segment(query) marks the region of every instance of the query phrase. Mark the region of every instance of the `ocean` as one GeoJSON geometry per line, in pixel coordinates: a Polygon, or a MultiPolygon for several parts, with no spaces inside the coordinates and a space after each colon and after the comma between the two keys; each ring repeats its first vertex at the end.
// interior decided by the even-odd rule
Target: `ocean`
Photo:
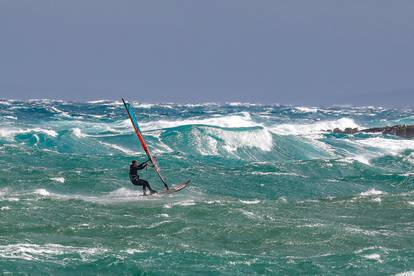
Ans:
{"type": "MultiPolygon", "coordinates": [[[[143,197],[141,188],[131,184],[128,177],[129,165],[133,159],[143,162],[147,159],[135,135],[122,103],[118,101],[71,102],[52,100],[0,100],[0,270],[3,274],[42,275],[256,275],[414,275],[414,141],[383,134],[344,134],[325,132],[329,129],[352,127],[364,128],[400,124],[414,124],[414,110],[348,106],[308,107],[238,103],[216,104],[149,104],[131,102],[150,150],[157,158],[163,174],[171,185],[191,178],[191,185],[182,191],[168,196],[143,197]]],[[[161,190],[163,186],[152,168],[141,172],[141,177],[148,180],[154,189],[161,190]]]]}

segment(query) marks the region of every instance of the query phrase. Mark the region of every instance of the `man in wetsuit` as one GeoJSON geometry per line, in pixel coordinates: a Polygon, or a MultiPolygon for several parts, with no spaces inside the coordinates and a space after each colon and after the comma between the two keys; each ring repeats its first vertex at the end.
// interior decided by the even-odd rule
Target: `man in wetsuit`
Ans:
{"type": "Polygon", "coordinates": [[[146,168],[148,160],[138,165],[137,161],[135,160],[133,160],[130,166],[129,176],[132,183],[133,184],[139,186],[143,186],[143,192],[144,196],[148,195],[146,193],[147,187],[149,190],[151,195],[158,192],[152,189],[151,188],[147,180],[140,179],[138,174],[137,171],[146,168]]]}

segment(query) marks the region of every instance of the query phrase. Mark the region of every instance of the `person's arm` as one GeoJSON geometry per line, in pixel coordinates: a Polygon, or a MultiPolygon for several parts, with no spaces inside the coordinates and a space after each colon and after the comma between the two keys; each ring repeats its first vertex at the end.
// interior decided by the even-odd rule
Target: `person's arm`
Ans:
{"type": "Polygon", "coordinates": [[[139,164],[137,169],[140,170],[144,169],[147,165],[147,161],[144,162],[140,164],[139,164]]]}

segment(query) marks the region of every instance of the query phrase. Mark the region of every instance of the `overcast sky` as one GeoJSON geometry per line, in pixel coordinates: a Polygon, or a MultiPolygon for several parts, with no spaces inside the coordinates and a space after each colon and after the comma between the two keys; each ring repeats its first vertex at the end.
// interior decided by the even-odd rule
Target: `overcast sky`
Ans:
{"type": "Polygon", "coordinates": [[[221,102],[232,101],[313,105],[341,104],[406,105],[414,106],[414,0],[342,0],[301,0],[250,0],[166,1],[80,0],[60,1],[0,0],[0,98],[48,98],[78,100],[127,98],[148,102],[221,102]]]}

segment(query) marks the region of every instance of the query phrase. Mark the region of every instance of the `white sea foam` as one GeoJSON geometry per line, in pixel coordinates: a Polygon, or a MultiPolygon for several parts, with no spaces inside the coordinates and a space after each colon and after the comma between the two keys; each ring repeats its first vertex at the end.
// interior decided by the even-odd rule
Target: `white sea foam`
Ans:
{"type": "Polygon", "coordinates": [[[0,137],[2,137],[8,139],[13,139],[16,135],[28,133],[42,133],[52,137],[57,137],[58,134],[57,133],[55,130],[39,128],[28,128],[24,129],[12,128],[0,128],[0,137]]]}
{"type": "Polygon", "coordinates": [[[123,102],[121,101],[115,100],[117,101],[109,100],[101,99],[103,100],[99,100],[87,101],[87,103],[92,104],[97,104],[107,106],[118,106],[123,105],[123,102]]]}
{"type": "Polygon", "coordinates": [[[362,155],[350,156],[345,158],[341,160],[342,162],[349,163],[353,163],[355,161],[359,162],[366,165],[370,165],[370,158],[368,156],[364,155],[360,154],[362,155]]]}
{"type": "Polygon", "coordinates": [[[125,188],[120,188],[111,192],[106,196],[109,198],[118,198],[127,197],[125,198],[131,197],[135,197],[140,194],[140,193],[134,190],[132,190],[125,188]]]}
{"type": "Polygon", "coordinates": [[[64,183],[65,182],[65,178],[63,177],[53,177],[55,178],[50,178],[50,180],[61,183],[64,183]]]}
{"type": "Polygon", "coordinates": [[[196,204],[194,201],[195,200],[186,200],[178,202],[174,205],[185,206],[192,206],[196,204]]]}
{"type": "Polygon", "coordinates": [[[319,223],[308,223],[310,224],[298,225],[297,228],[316,228],[325,227],[325,224],[319,223]]]}
{"type": "Polygon", "coordinates": [[[5,100],[0,100],[0,104],[3,105],[5,105],[10,106],[11,104],[9,101],[5,100]]]}
{"type": "Polygon", "coordinates": [[[18,243],[16,244],[0,245],[0,258],[10,259],[37,260],[53,259],[55,257],[60,255],[71,254],[79,254],[81,259],[87,259],[94,255],[99,255],[109,251],[104,248],[72,247],[73,246],[66,246],[58,244],[46,244],[42,245],[27,243],[18,243]]]}
{"type": "Polygon", "coordinates": [[[414,276],[414,271],[405,271],[407,272],[403,272],[395,274],[395,276],[414,276]]]}
{"type": "Polygon", "coordinates": [[[261,201],[257,199],[255,200],[249,200],[251,201],[247,200],[238,200],[242,203],[248,205],[252,205],[259,204],[261,201]]]}
{"type": "Polygon", "coordinates": [[[273,146],[273,139],[271,133],[264,129],[257,130],[245,132],[232,132],[215,129],[211,129],[210,132],[224,140],[225,143],[224,148],[229,152],[234,152],[240,148],[251,148],[255,147],[260,149],[263,151],[271,151],[273,146]]]}
{"type": "Polygon", "coordinates": [[[146,109],[150,109],[154,107],[155,105],[156,107],[156,104],[146,103],[141,103],[137,105],[137,107],[146,109]]]}
{"type": "Polygon", "coordinates": [[[375,196],[379,195],[383,195],[388,194],[384,192],[379,190],[373,189],[371,189],[365,192],[360,193],[360,196],[364,197],[375,196]]]}
{"type": "Polygon", "coordinates": [[[192,132],[195,145],[200,154],[205,155],[217,155],[224,152],[228,153],[235,154],[238,149],[245,148],[257,148],[266,152],[271,151],[273,147],[273,139],[271,133],[264,129],[257,129],[246,131],[234,131],[219,129],[205,129],[203,134],[199,129],[194,129],[192,132]]]}
{"type": "Polygon", "coordinates": [[[168,203],[163,205],[164,208],[169,209],[173,208],[175,206],[183,206],[187,207],[188,206],[192,206],[196,205],[196,202],[194,200],[190,199],[186,200],[176,202],[168,203]]]}
{"type": "Polygon", "coordinates": [[[414,173],[410,172],[408,173],[399,174],[402,176],[409,177],[410,176],[414,176],[414,173]]]}
{"type": "Polygon", "coordinates": [[[381,255],[379,254],[373,253],[375,254],[371,254],[365,255],[363,257],[370,260],[374,260],[379,262],[383,262],[381,260],[381,255]]]}
{"type": "Polygon", "coordinates": [[[308,124],[285,124],[275,125],[269,129],[274,133],[280,135],[312,135],[319,134],[323,132],[323,130],[327,130],[337,128],[343,129],[348,128],[360,128],[360,126],[354,122],[354,120],[347,118],[342,118],[337,120],[331,121],[319,121],[308,124]]]}
{"type": "Polygon", "coordinates": [[[241,102],[226,102],[227,105],[232,106],[238,107],[239,106],[247,107],[252,106],[261,106],[262,104],[255,103],[241,102]]]}
{"type": "Polygon", "coordinates": [[[307,107],[302,106],[298,107],[295,107],[295,109],[301,112],[308,113],[314,113],[318,112],[318,108],[314,107],[307,107]]]}
{"type": "Polygon", "coordinates": [[[146,251],[142,250],[133,248],[134,249],[127,249],[124,251],[128,254],[132,254],[130,255],[138,253],[143,253],[146,251]]]}
{"type": "Polygon", "coordinates": [[[45,189],[41,188],[42,189],[37,189],[33,192],[36,194],[43,196],[50,196],[51,194],[50,192],[45,189]]]}
{"type": "Polygon", "coordinates": [[[364,145],[365,146],[381,149],[384,152],[391,155],[396,155],[407,149],[414,149],[414,141],[412,140],[406,140],[388,139],[377,137],[373,138],[364,139],[358,140],[354,142],[364,145]]]}
{"type": "Polygon", "coordinates": [[[262,172],[256,171],[251,173],[253,175],[270,175],[287,176],[302,176],[300,175],[295,173],[289,172],[262,172]]]}
{"type": "Polygon", "coordinates": [[[104,204],[109,203],[117,203],[124,202],[137,201],[138,199],[143,200],[147,198],[144,197],[138,197],[142,194],[140,191],[130,190],[125,188],[121,188],[111,192],[110,193],[97,196],[93,196],[74,194],[69,195],[56,193],[51,192],[43,188],[33,190],[33,194],[41,196],[55,199],[60,200],[71,200],[75,199],[90,202],[100,203],[104,204]]]}
{"type": "MultiPolygon", "coordinates": [[[[387,139],[378,137],[363,139],[353,140],[347,140],[347,143],[351,144],[356,149],[357,153],[350,153],[350,156],[346,157],[343,161],[349,160],[352,161],[354,160],[367,165],[370,165],[370,159],[377,158],[386,155],[393,155],[393,156],[401,154],[405,150],[414,150],[414,141],[410,140],[387,139]]],[[[410,162],[414,163],[414,155],[411,155],[404,157],[404,161],[410,162]]]]}
{"type": "Polygon", "coordinates": [[[167,214],[163,213],[159,215],[159,217],[163,217],[166,218],[171,217],[167,214]]]}
{"type": "Polygon", "coordinates": [[[218,148],[218,144],[217,140],[212,137],[208,136],[202,136],[199,132],[199,130],[192,130],[194,139],[193,140],[197,149],[198,152],[202,155],[218,155],[219,153],[218,148]]]}
{"type": "Polygon", "coordinates": [[[78,138],[83,138],[87,136],[86,134],[82,133],[81,129],[79,128],[73,128],[72,130],[72,134],[78,138]]]}
{"type": "Polygon", "coordinates": [[[288,199],[286,197],[282,196],[278,198],[277,201],[281,203],[287,203],[288,201],[288,199]]]}
{"type": "Polygon", "coordinates": [[[53,106],[50,106],[46,108],[47,110],[57,114],[61,116],[66,118],[70,118],[71,117],[69,113],[59,109],[53,106]]]}
{"type": "Polygon", "coordinates": [[[240,212],[245,216],[250,219],[256,219],[259,217],[256,214],[250,211],[245,210],[243,209],[239,209],[240,212]]]}
{"type": "MultiPolygon", "coordinates": [[[[146,131],[171,128],[182,126],[191,125],[200,125],[217,127],[228,128],[243,128],[261,126],[261,124],[254,122],[251,118],[250,113],[244,112],[239,115],[232,115],[216,117],[195,119],[178,120],[172,121],[163,120],[147,122],[140,123],[142,130],[146,131]]],[[[122,124],[130,128],[130,120],[124,120],[122,124]]]]}
{"type": "Polygon", "coordinates": [[[103,99],[101,100],[96,100],[88,101],[85,103],[94,104],[107,103],[111,101],[103,99]]]}
{"type": "Polygon", "coordinates": [[[105,115],[100,115],[86,114],[82,114],[82,115],[86,116],[84,115],[89,116],[95,118],[96,118],[100,119],[105,117],[105,115]]]}

